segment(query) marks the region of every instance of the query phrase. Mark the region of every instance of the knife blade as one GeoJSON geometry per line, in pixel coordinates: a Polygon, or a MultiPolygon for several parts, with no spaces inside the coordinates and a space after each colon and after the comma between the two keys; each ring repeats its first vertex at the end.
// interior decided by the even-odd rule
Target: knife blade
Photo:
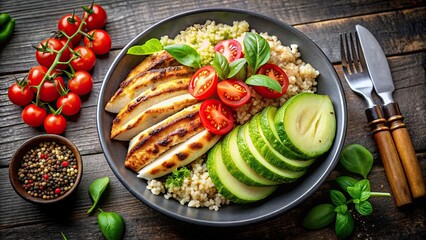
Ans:
{"type": "Polygon", "coordinates": [[[368,70],[376,92],[382,100],[384,105],[383,107],[384,113],[389,125],[390,130],[403,166],[413,197],[416,198],[422,197],[426,195],[426,189],[420,166],[411,140],[398,105],[394,100],[392,95],[395,89],[388,62],[382,48],[372,33],[364,27],[360,25],[355,26],[359,39],[361,48],[364,54],[366,65],[368,70]]]}

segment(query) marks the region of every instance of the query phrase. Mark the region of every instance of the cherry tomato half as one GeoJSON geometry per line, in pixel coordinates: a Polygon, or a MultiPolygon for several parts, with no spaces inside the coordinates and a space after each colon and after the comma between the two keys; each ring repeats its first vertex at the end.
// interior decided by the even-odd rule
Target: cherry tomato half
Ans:
{"type": "Polygon", "coordinates": [[[52,113],[48,115],[47,116],[44,121],[44,128],[48,134],[60,134],[64,132],[67,126],[67,122],[64,116],[63,116],[59,114],[54,114],[52,113]]]}
{"type": "Polygon", "coordinates": [[[25,106],[29,104],[35,96],[34,92],[30,89],[28,84],[21,85],[17,83],[14,83],[9,87],[8,92],[8,97],[11,102],[19,106],[25,106]]]}
{"type": "Polygon", "coordinates": [[[215,95],[218,82],[218,78],[215,69],[211,66],[204,66],[196,71],[192,76],[189,84],[188,89],[189,93],[195,98],[199,100],[207,99],[208,98],[214,95],[215,95]]]}
{"type": "Polygon", "coordinates": [[[61,113],[67,116],[71,116],[76,114],[80,111],[82,104],[80,97],[76,93],[72,92],[68,92],[67,94],[58,98],[56,104],[57,108],[63,107],[62,108],[61,113]]]}
{"type": "Polygon", "coordinates": [[[30,104],[24,108],[21,115],[24,122],[30,126],[35,127],[41,126],[43,123],[45,119],[47,114],[45,109],[34,104],[30,104]]]}
{"type": "MultiPolygon", "coordinates": [[[[64,45],[59,39],[53,38],[49,38],[45,40],[44,40],[38,45],[38,49],[36,51],[36,57],[37,61],[39,64],[48,68],[52,65],[56,57],[57,53],[45,52],[38,50],[43,48],[46,44],[47,43],[48,48],[54,50],[58,51],[61,50],[64,45]]],[[[62,54],[59,60],[59,61],[63,62],[67,62],[70,58],[70,53],[67,47],[62,54]]],[[[65,69],[69,66],[65,64],[59,64],[55,67],[58,69],[62,69],[63,70],[65,69]]]]}
{"type": "Polygon", "coordinates": [[[96,30],[89,31],[87,35],[93,36],[93,40],[88,40],[90,39],[86,37],[85,36],[84,41],[85,46],[92,50],[95,54],[100,55],[106,54],[110,51],[112,44],[110,35],[106,32],[106,31],[98,29],[94,29],[96,30]]]}
{"type": "MultiPolygon", "coordinates": [[[[66,14],[59,20],[58,25],[58,30],[63,32],[70,37],[75,33],[76,33],[81,23],[81,19],[76,15],[70,14],[66,14]]],[[[71,41],[73,45],[77,45],[80,41],[82,36],[81,34],[77,34],[71,41]]]]}
{"type": "Polygon", "coordinates": [[[81,96],[84,95],[88,94],[92,90],[93,86],[93,79],[91,75],[91,74],[86,71],[85,71],[80,70],[75,72],[74,77],[71,78],[68,82],[68,87],[71,91],[76,93],[81,96]]]}
{"type": "Polygon", "coordinates": [[[283,95],[284,95],[288,88],[289,82],[288,78],[286,74],[283,69],[282,69],[278,66],[274,64],[264,64],[257,72],[258,74],[262,74],[267,76],[276,81],[282,86],[282,92],[280,93],[276,91],[266,87],[262,86],[253,86],[253,89],[262,96],[266,98],[272,98],[274,99],[279,98],[283,95]]]}
{"type": "MultiPolygon", "coordinates": [[[[100,29],[104,27],[107,21],[107,14],[105,10],[99,5],[97,4],[93,4],[93,8],[92,9],[93,13],[88,14],[87,12],[84,12],[83,18],[84,18],[88,15],[89,15],[87,19],[86,20],[86,24],[85,26],[87,30],[100,29]]],[[[90,6],[86,7],[89,8],[90,8],[90,6]]]]}
{"type": "Polygon", "coordinates": [[[215,51],[220,53],[225,56],[225,57],[228,61],[230,63],[235,60],[240,58],[243,57],[242,47],[240,43],[236,40],[232,39],[227,39],[229,40],[224,40],[218,43],[214,48],[215,51]]]}
{"type": "Polygon", "coordinates": [[[228,133],[233,128],[234,122],[233,114],[231,109],[225,105],[220,101],[216,99],[208,99],[203,102],[200,107],[200,118],[203,125],[208,131],[215,134],[222,135],[228,133]]]}
{"type": "Polygon", "coordinates": [[[220,81],[217,86],[217,89],[218,95],[221,101],[225,104],[232,107],[238,107],[246,103],[250,100],[251,96],[251,91],[249,87],[243,82],[239,80],[223,80],[225,81],[220,81]]]}
{"type": "Polygon", "coordinates": [[[76,71],[80,70],[89,71],[93,68],[96,62],[96,57],[93,51],[88,48],[84,46],[77,46],[74,50],[79,56],[78,58],[74,59],[71,61],[71,65],[74,69],[76,71]]]}

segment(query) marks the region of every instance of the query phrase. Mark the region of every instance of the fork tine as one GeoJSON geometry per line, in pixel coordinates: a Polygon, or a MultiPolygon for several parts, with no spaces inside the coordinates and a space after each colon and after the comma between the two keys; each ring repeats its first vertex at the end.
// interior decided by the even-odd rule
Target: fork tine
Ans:
{"type": "MultiPolygon", "coordinates": [[[[359,51],[358,45],[356,48],[353,39],[352,32],[349,33],[350,39],[351,53],[354,66],[354,70],[358,72],[360,72],[359,65],[359,57],[358,59],[359,51]]],[[[357,38],[357,34],[355,34],[356,39],[357,38]]]]}
{"type": "Polygon", "coordinates": [[[362,71],[367,72],[368,72],[368,68],[366,67],[366,63],[363,51],[362,50],[358,36],[357,32],[356,34],[355,32],[356,43],[358,51],[359,59],[360,64],[362,68],[362,71]]]}
{"type": "Polygon", "coordinates": [[[348,63],[348,65],[347,63],[350,73],[351,74],[355,73],[353,65],[353,61],[351,49],[349,45],[348,37],[346,33],[345,32],[344,38],[345,36],[345,41],[346,55],[346,59],[348,63]]]}
{"type": "Polygon", "coordinates": [[[341,34],[339,34],[340,38],[340,49],[341,57],[342,67],[346,69],[347,67],[347,63],[348,65],[347,61],[346,52],[344,46],[343,39],[343,35],[341,34]]]}

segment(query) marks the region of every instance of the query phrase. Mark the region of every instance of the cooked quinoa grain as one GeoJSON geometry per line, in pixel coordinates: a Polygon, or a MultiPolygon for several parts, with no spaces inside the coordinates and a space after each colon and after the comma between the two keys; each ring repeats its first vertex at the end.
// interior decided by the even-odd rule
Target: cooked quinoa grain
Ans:
{"type": "MultiPolygon", "coordinates": [[[[252,97],[248,103],[235,109],[234,116],[237,124],[242,124],[247,122],[253,116],[264,108],[272,105],[278,107],[282,106],[286,100],[295,95],[302,92],[316,92],[317,78],[319,73],[315,68],[308,63],[304,62],[296,44],[292,44],[289,46],[284,46],[276,36],[271,36],[267,33],[261,32],[259,34],[268,41],[271,49],[271,56],[268,62],[276,64],[284,70],[288,76],[289,82],[288,90],[281,98],[275,99],[269,99],[263,98],[252,89],[252,97]]],[[[191,177],[185,180],[182,186],[166,189],[164,180],[150,180],[147,187],[153,194],[158,195],[162,194],[167,199],[173,198],[177,200],[183,205],[187,204],[190,207],[206,207],[212,210],[218,210],[222,206],[231,203],[218,193],[208,174],[204,157],[190,164],[191,177]]],[[[250,30],[248,22],[244,21],[235,21],[232,25],[228,25],[211,21],[206,21],[205,24],[195,24],[182,31],[174,38],[169,38],[169,36],[164,36],[160,40],[163,45],[178,44],[186,44],[197,50],[201,57],[203,65],[212,65],[214,54],[214,46],[221,41],[227,39],[237,39],[243,47],[244,34],[250,31],[256,32],[255,28],[250,30]]]]}

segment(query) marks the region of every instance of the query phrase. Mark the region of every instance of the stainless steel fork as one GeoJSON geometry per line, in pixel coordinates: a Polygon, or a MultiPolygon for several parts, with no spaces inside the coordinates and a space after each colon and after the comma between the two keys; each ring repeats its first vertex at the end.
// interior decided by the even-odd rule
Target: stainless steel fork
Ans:
{"type": "Polygon", "coordinates": [[[396,147],[391,135],[381,108],[375,104],[372,97],[373,87],[365,62],[365,58],[360,46],[357,34],[349,33],[349,38],[347,33],[340,34],[341,60],[345,79],[352,90],[363,97],[367,103],[367,107],[365,112],[380,154],[393,195],[397,206],[402,206],[412,202],[409,188],[396,147]]]}

